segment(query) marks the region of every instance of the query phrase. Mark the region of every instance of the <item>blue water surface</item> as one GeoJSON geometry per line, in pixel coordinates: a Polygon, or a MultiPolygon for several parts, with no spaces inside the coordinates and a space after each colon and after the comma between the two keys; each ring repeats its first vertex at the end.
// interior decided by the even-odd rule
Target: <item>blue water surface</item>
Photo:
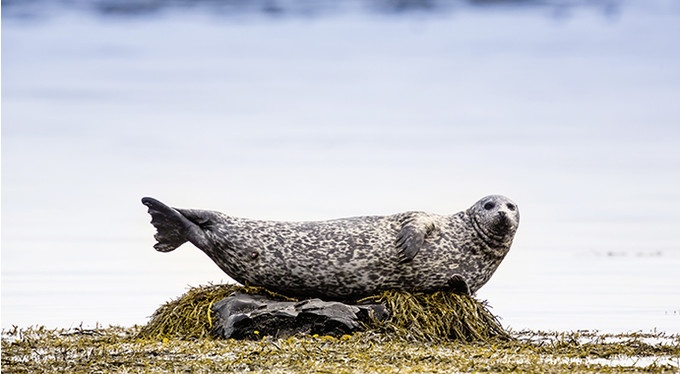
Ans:
{"type": "Polygon", "coordinates": [[[400,8],[392,2],[315,6],[308,2],[274,2],[280,9],[244,5],[232,8],[126,1],[34,3],[3,2],[2,37],[2,327],[37,325],[56,327],[142,324],[160,304],[183,293],[188,286],[231,281],[200,251],[188,244],[167,255],[152,250],[154,230],[140,198],[149,194],[174,206],[217,210],[243,217],[278,220],[309,220],[421,210],[445,214],[464,210],[485,194],[506,194],[518,204],[523,218],[512,251],[478,297],[488,301],[507,327],[522,329],[680,332],[680,14],[680,8],[672,1],[599,2],[567,7],[559,2],[434,2],[435,7],[400,8]]]}

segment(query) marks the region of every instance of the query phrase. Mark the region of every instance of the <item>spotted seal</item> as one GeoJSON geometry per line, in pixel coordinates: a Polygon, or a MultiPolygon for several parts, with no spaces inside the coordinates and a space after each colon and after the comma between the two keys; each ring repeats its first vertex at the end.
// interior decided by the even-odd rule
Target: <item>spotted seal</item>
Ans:
{"type": "Polygon", "coordinates": [[[449,288],[472,295],[489,280],[509,250],[519,223],[519,212],[516,204],[504,196],[492,195],[483,198],[468,209],[452,215],[439,215],[422,212],[408,212],[385,216],[367,216],[308,222],[284,222],[253,220],[229,216],[216,211],[172,208],[152,198],[146,197],[141,200],[152,217],[151,222],[157,230],[155,250],[168,253],[188,241],[203,251],[230,277],[243,284],[263,287],[281,294],[298,297],[316,297],[329,300],[354,300],[390,289],[427,292],[449,288]]]}

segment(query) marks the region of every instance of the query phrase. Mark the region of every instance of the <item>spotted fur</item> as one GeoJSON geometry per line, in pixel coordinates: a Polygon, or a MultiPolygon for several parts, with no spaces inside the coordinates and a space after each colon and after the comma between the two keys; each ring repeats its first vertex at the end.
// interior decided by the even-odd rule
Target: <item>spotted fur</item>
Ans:
{"type": "Polygon", "coordinates": [[[261,221],[232,217],[215,211],[179,209],[172,208],[152,198],[142,199],[152,217],[152,224],[157,228],[155,249],[164,252],[172,251],[187,240],[203,251],[226,273],[241,284],[260,286],[285,295],[338,300],[355,300],[385,290],[393,289],[424,292],[452,288],[473,294],[487,282],[509,250],[519,222],[519,212],[515,204],[503,196],[491,195],[480,200],[467,210],[448,216],[416,212],[407,212],[393,215],[356,217],[324,221],[302,222],[261,221]]]}

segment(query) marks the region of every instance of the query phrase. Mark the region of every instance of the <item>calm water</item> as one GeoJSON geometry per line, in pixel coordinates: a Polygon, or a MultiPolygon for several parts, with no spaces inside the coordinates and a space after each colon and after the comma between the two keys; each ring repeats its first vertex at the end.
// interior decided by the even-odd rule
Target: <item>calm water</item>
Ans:
{"type": "Polygon", "coordinates": [[[125,15],[59,7],[50,14],[3,6],[2,53],[2,327],[35,325],[60,326],[144,323],[158,305],[183,293],[189,285],[231,281],[207,257],[189,244],[167,255],[152,250],[154,229],[139,199],[148,194],[176,206],[220,210],[233,215],[264,219],[305,220],[416,210],[451,213],[465,209],[483,195],[505,193],[519,204],[523,219],[513,249],[490,282],[478,294],[513,329],[632,331],[656,329],[680,333],[680,21],[680,8],[673,2],[641,1],[569,8],[554,6],[474,6],[463,2],[442,11],[393,12],[357,9],[276,15],[245,11],[236,14],[196,8],[125,15]]]}

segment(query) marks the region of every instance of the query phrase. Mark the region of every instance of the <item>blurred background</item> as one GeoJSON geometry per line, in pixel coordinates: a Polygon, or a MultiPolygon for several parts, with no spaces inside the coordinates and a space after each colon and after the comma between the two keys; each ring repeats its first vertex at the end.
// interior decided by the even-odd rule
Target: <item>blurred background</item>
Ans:
{"type": "Polygon", "coordinates": [[[488,300],[504,326],[516,329],[680,332],[680,3],[673,1],[491,1],[381,0],[377,1],[129,0],[73,1],[2,1],[2,327],[40,325],[55,327],[143,324],[159,305],[184,293],[188,286],[231,281],[203,253],[188,244],[168,254],[154,252],[153,228],[140,198],[150,195],[176,207],[211,209],[242,217],[276,220],[312,220],[417,210],[446,214],[462,211],[487,194],[505,194],[519,204],[522,220],[512,250],[477,298],[488,300]]]}

